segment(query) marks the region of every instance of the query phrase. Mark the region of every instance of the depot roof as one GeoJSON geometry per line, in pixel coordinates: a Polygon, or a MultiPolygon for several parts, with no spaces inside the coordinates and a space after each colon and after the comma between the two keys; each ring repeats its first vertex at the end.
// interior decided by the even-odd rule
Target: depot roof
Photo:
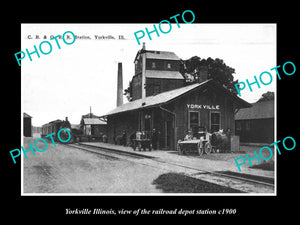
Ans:
{"type": "Polygon", "coordinates": [[[242,120],[255,119],[274,118],[274,101],[272,100],[268,101],[266,101],[254,103],[252,107],[250,108],[244,109],[240,109],[235,116],[235,120],[242,120]]]}
{"type": "Polygon", "coordinates": [[[102,117],[116,114],[129,111],[156,106],[168,103],[172,101],[185,94],[186,94],[195,89],[204,87],[207,85],[216,85],[218,89],[222,90],[226,94],[230,95],[233,99],[235,101],[242,107],[251,107],[251,104],[243,100],[228,90],[221,86],[216,84],[212,79],[210,79],[201,83],[197,83],[193,84],[180,88],[161,93],[153,96],[149,96],[145,98],[136,100],[122,105],[112,110],[105,115],[102,116],[102,117]]]}

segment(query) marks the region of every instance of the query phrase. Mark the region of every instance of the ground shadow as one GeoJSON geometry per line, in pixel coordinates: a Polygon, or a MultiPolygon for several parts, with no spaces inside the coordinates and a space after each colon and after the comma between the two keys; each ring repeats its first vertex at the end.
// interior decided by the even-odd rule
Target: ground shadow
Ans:
{"type": "Polygon", "coordinates": [[[156,185],[156,188],[161,189],[163,192],[168,193],[244,193],[244,192],[230,188],[211,183],[201,180],[189,177],[185,175],[178,173],[167,173],[161,175],[153,181],[153,184],[156,185]]]}
{"type": "Polygon", "coordinates": [[[254,165],[251,167],[248,168],[258,169],[272,171],[274,171],[275,165],[274,166],[274,162],[273,160],[267,161],[264,160],[262,163],[254,165]]]}
{"type": "Polygon", "coordinates": [[[269,177],[265,177],[256,175],[247,174],[234,172],[232,171],[216,171],[216,173],[222,174],[229,175],[237,177],[239,177],[252,180],[266,183],[273,184],[274,184],[274,178],[269,177]]]}

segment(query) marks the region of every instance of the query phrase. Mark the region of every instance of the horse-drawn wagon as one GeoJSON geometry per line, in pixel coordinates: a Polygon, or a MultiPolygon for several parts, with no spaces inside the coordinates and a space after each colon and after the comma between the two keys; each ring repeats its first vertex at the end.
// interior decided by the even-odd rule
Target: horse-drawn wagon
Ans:
{"type": "Polygon", "coordinates": [[[225,133],[221,130],[212,134],[206,131],[207,130],[203,127],[195,127],[193,133],[189,138],[185,138],[185,140],[181,141],[180,139],[177,144],[177,149],[180,154],[184,154],[192,152],[197,152],[200,156],[205,153],[206,154],[208,154],[216,152],[221,152],[219,151],[225,152],[228,148],[229,141],[230,139],[228,135],[230,135],[229,133],[225,133]]]}

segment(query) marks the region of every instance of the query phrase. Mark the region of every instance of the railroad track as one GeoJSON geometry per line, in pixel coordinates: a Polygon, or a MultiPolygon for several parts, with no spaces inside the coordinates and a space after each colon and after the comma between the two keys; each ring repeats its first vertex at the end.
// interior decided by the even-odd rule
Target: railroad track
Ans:
{"type": "Polygon", "coordinates": [[[104,156],[113,159],[120,159],[144,165],[168,171],[169,172],[174,172],[174,171],[182,173],[194,178],[203,180],[242,191],[249,193],[274,193],[274,180],[266,178],[255,176],[245,176],[240,174],[221,172],[209,171],[196,168],[172,162],[166,162],[159,158],[136,153],[136,152],[133,153],[108,149],[96,146],[90,146],[82,144],[68,144],[67,146],[90,152],[104,156]]]}
{"type": "Polygon", "coordinates": [[[120,157],[116,157],[122,155],[129,156],[135,158],[156,158],[151,156],[146,156],[142,154],[119,151],[112,149],[105,148],[96,146],[87,145],[83,144],[68,144],[68,146],[71,146],[76,148],[79,149],[96,153],[102,155],[114,158],[118,158],[120,157]],[[100,149],[101,151],[101,152],[99,151],[100,149]],[[114,154],[115,156],[113,156],[114,154]]]}

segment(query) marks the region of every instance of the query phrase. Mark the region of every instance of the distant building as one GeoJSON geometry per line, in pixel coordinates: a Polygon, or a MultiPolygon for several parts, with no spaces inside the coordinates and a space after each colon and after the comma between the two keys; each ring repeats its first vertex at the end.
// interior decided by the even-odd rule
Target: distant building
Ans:
{"type": "Polygon", "coordinates": [[[74,129],[79,130],[80,128],[80,124],[71,124],[71,128],[74,129]]]}
{"type": "Polygon", "coordinates": [[[32,127],[32,133],[41,133],[41,127],[33,126],[32,127]]]}
{"type": "Polygon", "coordinates": [[[106,134],[106,127],[107,123],[104,121],[99,119],[99,116],[97,116],[91,113],[87,114],[82,116],[80,124],[80,128],[83,132],[84,137],[85,136],[96,137],[102,137],[103,134],[106,134]]]}
{"type": "Polygon", "coordinates": [[[26,137],[32,137],[32,124],[31,119],[32,117],[26,113],[24,111],[23,116],[23,135],[26,137]]]}
{"type": "Polygon", "coordinates": [[[274,143],[274,99],[269,101],[265,101],[254,103],[251,108],[240,109],[235,116],[235,127],[236,135],[240,135],[240,142],[267,143],[274,143]]]}

